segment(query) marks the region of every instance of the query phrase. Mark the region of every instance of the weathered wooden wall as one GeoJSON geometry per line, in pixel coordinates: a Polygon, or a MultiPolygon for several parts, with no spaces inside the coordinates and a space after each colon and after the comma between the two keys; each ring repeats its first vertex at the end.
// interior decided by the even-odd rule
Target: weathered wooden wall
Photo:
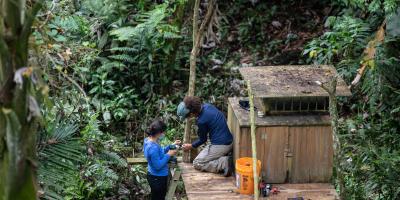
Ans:
{"type": "MultiPolygon", "coordinates": [[[[256,130],[257,146],[257,157],[262,163],[262,174],[264,179],[269,183],[283,183],[287,182],[294,183],[306,183],[329,182],[332,174],[333,157],[331,128],[326,120],[322,120],[320,124],[314,121],[308,125],[295,122],[298,125],[290,125],[290,119],[277,125],[266,123],[260,123],[256,130]]],[[[251,156],[251,149],[250,128],[238,119],[234,109],[241,109],[234,105],[235,101],[230,100],[228,108],[228,125],[234,137],[234,158],[235,160],[241,157],[251,156]]],[[[300,119],[304,116],[296,116],[300,119]]],[[[239,116],[239,118],[244,118],[244,116],[239,116]]]]}

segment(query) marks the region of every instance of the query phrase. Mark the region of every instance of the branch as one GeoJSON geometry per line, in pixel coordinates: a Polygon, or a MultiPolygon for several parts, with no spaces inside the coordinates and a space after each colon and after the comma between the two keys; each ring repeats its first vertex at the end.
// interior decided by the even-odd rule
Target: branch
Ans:
{"type": "Polygon", "coordinates": [[[369,62],[374,60],[376,52],[376,46],[382,42],[384,40],[385,36],[385,33],[386,19],[381,25],[377,31],[374,39],[368,42],[368,44],[364,52],[366,54],[364,57],[361,65],[357,72],[357,74],[356,76],[349,87],[350,88],[358,84],[362,77],[365,72],[366,68],[369,64],[369,62]]]}
{"type": "Polygon", "coordinates": [[[71,78],[66,74],[60,70],[60,73],[69,81],[78,88],[78,91],[79,89],[84,96],[86,100],[87,98],[87,96],[85,92],[81,86],[80,88],[80,86],[76,81],[71,78]]]}
{"type": "MultiPolygon", "coordinates": [[[[209,24],[211,17],[213,13],[215,2],[215,0],[210,0],[208,3],[207,12],[199,30],[197,30],[197,21],[198,11],[197,7],[200,1],[201,0],[196,0],[195,2],[193,20],[193,47],[190,56],[190,70],[189,81],[188,96],[194,96],[195,85],[196,71],[196,62],[198,54],[200,50],[200,45],[202,41],[203,36],[205,27],[209,24]]],[[[184,142],[187,143],[191,141],[190,137],[191,133],[191,122],[190,120],[186,120],[184,136],[184,142]]],[[[186,162],[190,162],[190,156],[189,152],[184,152],[183,157],[183,161],[186,162]]]]}
{"type": "Polygon", "coordinates": [[[192,32],[193,46],[196,46],[196,40],[198,29],[198,17],[200,1],[202,0],[195,0],[195,2],[193,10],[193,21],[192,26],[193,28],[192,32]]]}
{"type": "Polygon", "coordinates": [[[196,34],[196,38],[193,38],[194,40],[193,46],[190,57],[190,66],[189,85],[188,95],[192,96],[194,95],[195,79],[196,75],[195,74],[196,62],[200,49],[200,44],[201,44],[204,33],[205,27],[207,27],[210,22],[212,15],[214,10],[215,0],[209,0],[208,5],[207,12],[203,21],[199,29],[196,34]]]}
{"type": "Polygon", "coordinates": [[[215,0],[210,0],[208,3],[207,12],[204,18],[203,22],[202,22],[197,34],[196,33],[195,44],[195,48],[192,50],[196,50],[196,56],[197,56],[199,49],[200,45],[201,45],[204,33],[205,28],[208,26],[211,20],[214,13],[215,5],[215,0]]]}
{"type": "MultiPolygon", "coordinates": [[[[77,87],[80,92],[84,95],[85,99],[87,99],[87,96],[85,92],[81,86],[80,88],[80,86],[76,81],[71,78],[61,70],[58,71],[64,76],[62,77],[64,77],[69,81],[75,86],[77,87]]],[[[54,60],[49,53],[46,53],[46,55],[53,64],[53,65],[57,65],[56,64],[54,60]]]]}
{"type": "Polygon", "coordinates": [[[315,83],[321,87],[323,89],[329,94],[329,112],[332,119],[331,120],[332,133],[333,147],[333,154],[334,164],[336,168],[336,176],[337,176],[340,193],[340,199],[344,199],[345,194],[345,190],[344,177],[342,171],[341,165],[340,164],[342,159],[342,155],[341,145],[338,134],[339,125],[338,124],[339,118],[337,106],[336,91],[337,79],[337,75],[335,75],[326,83],[322,83],[319,81],[315,81],[315,83]]]}

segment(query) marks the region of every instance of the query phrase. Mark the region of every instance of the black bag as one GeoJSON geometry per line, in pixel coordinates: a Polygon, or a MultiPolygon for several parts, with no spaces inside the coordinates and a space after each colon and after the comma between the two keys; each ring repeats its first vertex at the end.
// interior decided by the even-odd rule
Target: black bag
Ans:
{"type": "MultiPolygon", "coordinates": [[[[247,111],[251,110],[250,109],[250,107],[249,100],[239,100],[239,104],[241,108],[247,111]]],[[[257,110],[256,106],[255,108],[254,106],[254,110],[257,110]]]]}

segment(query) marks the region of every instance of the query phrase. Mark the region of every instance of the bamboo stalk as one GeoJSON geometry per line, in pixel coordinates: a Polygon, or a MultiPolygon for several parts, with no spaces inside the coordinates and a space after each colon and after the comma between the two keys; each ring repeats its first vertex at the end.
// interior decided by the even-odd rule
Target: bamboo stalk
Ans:
{"type": "Polygon", "coordinates": [[[250,84],[250,80],[247,80],[247,84],[248,92],[250,107],[250,115],[251,135],[252,149],[253,167],[254,187],[254,199],[258,200],[259,198],[259,192],[258,187],[259,183],[259,179],[257,171],[257,160],[256,143],[255,130],[256,132],[255,121],[255,115],[253,97],[254,99],[252,92],[250,84]]]}

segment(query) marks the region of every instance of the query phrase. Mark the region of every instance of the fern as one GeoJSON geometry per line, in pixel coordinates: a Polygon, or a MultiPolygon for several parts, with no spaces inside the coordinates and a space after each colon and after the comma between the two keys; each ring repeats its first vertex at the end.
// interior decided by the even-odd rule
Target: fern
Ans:
{"type": "Polygon", "coordinates": [[[112,55],[108,57],[113,59],[122,61],[130,63],[135,63],[136,61],[136,59],[130,55],[126,54],[120,54],[116,55],[112,55]]]}
{"type": "Polygon", "coordinates": [[[117,61],[108,61],[106,62],[98,68],[97,72],[108,72],[106,73],[112,72],[113,69],[116,68],[120,70],[122,70],[127,67],[123,62],[117,61]]]}
{"type": "Polygon", "coordinates": [[[140,51],[136,48],[128,47],[113,47],[115,48],[111,48],[110,51],[114,51],[127,52],[134,53],[140,51]]]}
{"type": "Polygon", "coordinates": [[[65,183],[72,182],[74,181],[70,178],[79,174],[79,164],[83,162],[85,158],[83,151],[84,148],[74,136],[78,130],[78,126],[72,122],[64,121],[60,121],[60,116],[53,122],[53,126],[49,126],[50,129],[41,133],[38,142],[38,155],[39,159],[38,178],[44,191],[44,197],[47,199],[63,199],[59,198],[65,189],[65,183]]]}
{"type": "Polygon", "coordinates": [[[181,36],[175,32],[170,32],[168,31],[163,33],[163,37],[166,39],[177,39],[181,38],[181,36]]]}
{"type": "Polygon", "coordinates": [[[398,0],[337,0],[333,2],[346,7],[349,7],[356,11],[360,9],[364,11],[374,13],[372,14],[383,13],[384,10],[384,14],[389,15],[395,11],[397,9],[399,2],[398,0]]]}
{"type": "Polygon", "coordinates": [[[113,188],[116,182],[119,178],[119,177],[115,171],[110,168],[99,161],[95,161],[97,162],[89,166],[86,170],[84,174],[84,176],[93,178],[94,179],[94,183],[96,187],[99,191],[100,192],[104,193],[111,188],[113,188]]]}
{"type": "Polygon", "coordinates": [[[100,155],[101,158],[106,161],[110,164],[115,165],[119,167],[123,167],[123,168],[127,167],[127,163],[125,159],[122,158],[116,153],[115,152],[103,151],[100,155]]]}
{"type": "Polygon", "coordinates": [[[162,21],[166,16],[166,4],[163,4],[150,11],[140,15],[136,21],[140,23],[134,27],[130,26],[119,28],[112,31],[111,30],[111,35],[113,35],[117,37],[119,41],[124,41],[129,40],[133,38],[135,39],[139,39],[144,35],[149,35],[149,34],[154,32],[156,28],[162,21]]]}

